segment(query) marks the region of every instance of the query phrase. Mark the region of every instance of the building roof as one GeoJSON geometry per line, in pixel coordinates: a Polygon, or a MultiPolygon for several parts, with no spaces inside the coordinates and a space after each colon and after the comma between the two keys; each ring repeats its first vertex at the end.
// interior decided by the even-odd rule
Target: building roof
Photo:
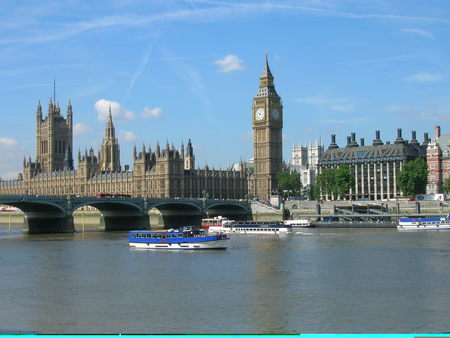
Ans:
{"type": "Polygon", "coordinates": [[[322,162],[332,160],[332,161],[353,160],[357,160],[361,161],[368,160],[377,160],[398,159],[422,157],[426,157],[426,150],[421,145],[406,143],[391,144],[387,144],[376,146],[369,146],[359,147],[361,146],[329,149],[323,154],[322,162]]]}
{"type": "Polygon", "coordinates": [[[448,135],[442,135],[438,138],[435,141],[438,147],[442,152],[444,157],[448,157],[450,152],[450,134],[446,134],[448,135]]]}

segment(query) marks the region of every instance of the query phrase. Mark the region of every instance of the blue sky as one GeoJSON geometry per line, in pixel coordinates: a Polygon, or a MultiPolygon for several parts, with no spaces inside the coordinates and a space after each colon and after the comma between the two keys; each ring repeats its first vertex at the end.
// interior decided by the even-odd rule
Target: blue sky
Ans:
{"type": "Polygon", "coordinates": [[[173,142],[177,148],[192,138],[198,166],[225,168],[242,158],[246,160],[252,157],[251,103],[257,91],[266,50],[277,90],[284,103],[284,160],[289,162],[292,145],[322,139],[326,147],[333,132],[342,147],[351,131],[371,143],[376,129],[381,130],[382,140],[395,140],[397,128],[403,128],[403,138],[409,139],[413,129],[421,142],[425,131],[433,134],[434,125],[441,125],[443,133],[449,133],[450,107],[450,3],[445,0],[414,1],[373,0],[237,1],[114,0],[96,1],[20,1],[1,0],[0,5],[0,177],[13,177],[21,168],[23,155],[35,157],[35,111],[39,99],[45,111],[53,90],[53,79],[56,78],[56,98],[64,113],[70,98],[73,106],[75,131],[74,152],[93,146],[96,151],[102,140],[107,110],[110,104],[121,147],[122,164],[130,164],[133,144],[155,147],[157,140],[162,145],[173,142]]]}

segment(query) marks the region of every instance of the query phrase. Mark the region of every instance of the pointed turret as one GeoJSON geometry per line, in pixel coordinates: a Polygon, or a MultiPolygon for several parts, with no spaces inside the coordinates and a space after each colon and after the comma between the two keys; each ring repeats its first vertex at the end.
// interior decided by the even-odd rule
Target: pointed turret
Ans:
{"type": "Polygon", "coordinates": [[[266,52],[265,57],[265,62],[262,73],[260,77],[260,79],[267,78],[273,79],[274,78],[270,70],[269,64],[268,61],[268,55],[266,52]]]}
{"type": "Polygon", "coordinates": [[[257,97],[262,97],[273,96],[278,97],[278,95],[274,87],[274,78],[270,70],[267,53],[266,55],[264,67],[262,72],[260,76],[260,81],[259,90],[256,96],[257,97]]]}
{"type": "Polygon", "coordinates": [[[160,149],[159,141],[157,141],[156,150],[156,157],[160,157],[161,156],[160,149]]]}
{"type": "Polygon", "coordinates": [[[184,148],[184,144],[183,141],[180,147],[180,154],[181,158],[185,159],[184,158],[184,154],[185,156],[184,151],[185,151],[184,148]]]}

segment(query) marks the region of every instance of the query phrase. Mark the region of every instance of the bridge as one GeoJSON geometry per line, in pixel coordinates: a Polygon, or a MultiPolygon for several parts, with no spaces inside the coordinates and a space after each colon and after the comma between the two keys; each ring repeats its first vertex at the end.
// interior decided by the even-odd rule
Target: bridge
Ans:
{"type": "Polygon", "coordinates": [[[221,216],[237,219],[248,219],[251,215],[251,208],[248,201],[168,198],[160,199],[152,198],[108,197],[100,198],[92,197],[62,196],[0,195],[0,204],[16,207],[25,213],[28,226],[28,233],[52,233],[71,232],[75,231],[73,214],[76,210],[85,206],[92,206],[99,210],[104,220],[106,231],[141,229],[151,229],[149,211],[156,208],[161,214],[165,228],[176,227],[184,225],[199,225],[202,218],[208,217],[221,216]]]}

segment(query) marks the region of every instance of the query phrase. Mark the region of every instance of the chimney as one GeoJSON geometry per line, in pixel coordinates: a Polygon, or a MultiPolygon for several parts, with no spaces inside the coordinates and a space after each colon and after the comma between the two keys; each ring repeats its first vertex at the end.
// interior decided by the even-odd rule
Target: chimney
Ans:
{"type": "Polygon", "coordinates": [[[411,133],[412,135],[411,140],[411,144],[414,144],[419,145],[419,143],[416,138],[416,131],[412,131],[411,133]]]}
{"type": "Polygon", "coordinates": [[[380,132],[381,131],[377,130],[375,132],[375,138],[373,142],[373,146],[383,145],[383,143],[380,138],[380,132]]]}
{"type": "Polygon", "coordinates": [[[424,135],[424,139],[422,145],[424,146],[428,145],[429,141],[429,138],[428,133],[425,132],[424,135]]]}
{"type": "Polygon", "coordinates": [[[435,137],[436,139],[440,137],[441,136],[441,132],[439,124],[437,127],[436,125],[434,130],[435,132],[435,137]]]}
{"type": "Polygon", "coordinates": [[[347,136],[347,147],[350,146],[351,138],[350,136],[347,136]]]}
{"type": "Polygon", "coordinates": [[[352,132],[354,133],[351,133],[351,141],[349,145],[351,147],[357,147],[358,145],[356,141],[356,133],[352,132]]]}
{"type": "Polygon", "coordinates": [[[402,130],[403,129],[399,128],[397,130],[397,139],[395,140],[395,144],[400,144],[404,143],[404,141],[402,137],[402,130]]]}
{"type": "Polygon", "coordinates": [[[333,134],[331,136],[331,141],[330,145],[328,149],[334,149],[338,148],[338,145],[336,143],[336,136],[337,135],[333,134]]]}
{"type": "Polygon", "coordinates": [[[360,146],[363,147],[365,146],[365,139],[364,138],[360,138],[360,146]]]}

